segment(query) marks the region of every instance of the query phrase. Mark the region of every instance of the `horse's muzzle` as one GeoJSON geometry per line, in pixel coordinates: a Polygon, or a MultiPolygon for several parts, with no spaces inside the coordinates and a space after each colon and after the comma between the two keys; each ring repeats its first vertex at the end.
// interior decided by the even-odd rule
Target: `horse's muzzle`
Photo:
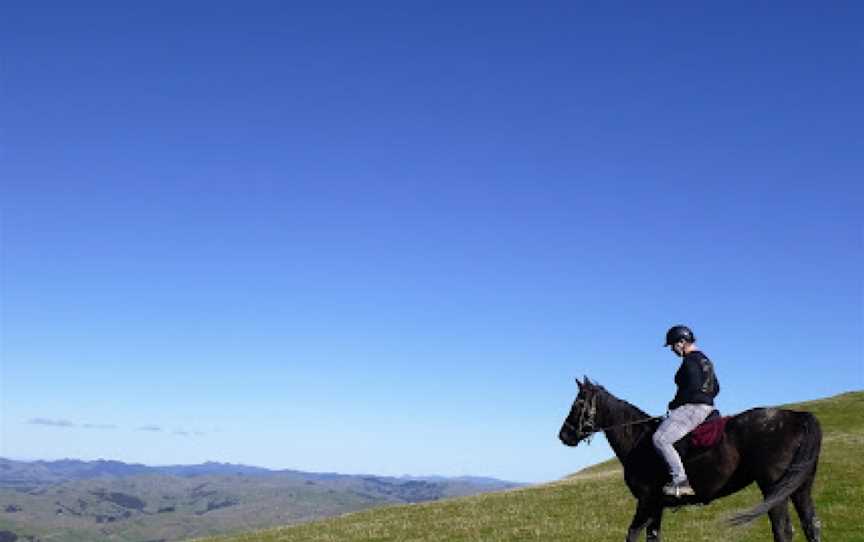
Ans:
{"type": "Polygon", "coordinates": [[[559,438],[564,445],[571,446],[576,446],[579,441],[578,435],[573,431],[569,429],[565,426],[566,427],[562,427],[559,433],[559,438]]]}

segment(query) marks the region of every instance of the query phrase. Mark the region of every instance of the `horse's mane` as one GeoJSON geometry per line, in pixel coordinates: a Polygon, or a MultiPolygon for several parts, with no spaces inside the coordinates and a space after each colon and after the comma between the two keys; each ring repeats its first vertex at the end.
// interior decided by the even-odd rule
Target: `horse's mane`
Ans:
{"type": "Polygon", "coordinates": [[[632,404],[624,400],[617,397],[600,385],[595,384],[594,389],[604,398],[603,400],[606,406],[610,411],[621,412],[627,412],[628,416],[632,415],[632,419],[639,418],[645,418],[649,417],[649,414],[632,404]]]}

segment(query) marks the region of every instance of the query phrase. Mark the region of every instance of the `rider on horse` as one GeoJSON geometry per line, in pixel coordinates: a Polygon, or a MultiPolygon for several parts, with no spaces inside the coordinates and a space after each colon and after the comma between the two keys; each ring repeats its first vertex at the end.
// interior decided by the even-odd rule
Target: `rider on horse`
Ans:
{"type": "Polygon", "coordinates": [[[675,382],[678,388],[675,397],[668,405],[669,413],[653,435],[653,444],[668,465],[672,480],[662,488],[665,495],[677,497],[694,494],[687,477],[683,464],[674,444],[704,421],[714,409],[713,400],[719,392],[720,387],[714,371],[713,365],[706,355],[699,350],[695,343],[695,337],[689,327],[677,325],[669,329],[666,335],[666,346],[670,346],[673,352],[683,360],[675,376],[675,382]]]}

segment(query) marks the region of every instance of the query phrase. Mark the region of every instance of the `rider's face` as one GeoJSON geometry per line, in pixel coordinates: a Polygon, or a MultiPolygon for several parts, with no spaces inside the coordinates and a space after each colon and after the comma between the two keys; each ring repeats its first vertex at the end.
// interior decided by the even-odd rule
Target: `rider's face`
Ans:
{"type": "Polygon", "coordinates": [[[680,340],[669,347],[677,356],[682,357],[684,354],[685,340],[680,340]]]}

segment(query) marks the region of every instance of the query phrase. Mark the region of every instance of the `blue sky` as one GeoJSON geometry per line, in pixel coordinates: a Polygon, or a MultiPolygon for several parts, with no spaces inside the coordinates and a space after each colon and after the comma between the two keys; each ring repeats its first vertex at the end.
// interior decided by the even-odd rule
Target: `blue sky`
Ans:
{"type": "Polygon", "coordinates": [[[0,456],[25,459],[102,458],[156,464],[226,461],[276,468],[382,474],[488,475],[520,481],[551,481],[611,455],[604,442],[569,450],[556,436],[583,373],[650,413],[662,413],[673,394],[677,359],[660,347],[668,325],[691,324],[723,383],[717,406],[730,413],[756,406],[806,400],[864,388],[864,244],[862,7],[853,3],[595,4],[585,3],[317,3],[313,6],[200,2],[127,4],[85,2],[10,5],[0,23],[2,39],[2,335],[0,456]]]}

